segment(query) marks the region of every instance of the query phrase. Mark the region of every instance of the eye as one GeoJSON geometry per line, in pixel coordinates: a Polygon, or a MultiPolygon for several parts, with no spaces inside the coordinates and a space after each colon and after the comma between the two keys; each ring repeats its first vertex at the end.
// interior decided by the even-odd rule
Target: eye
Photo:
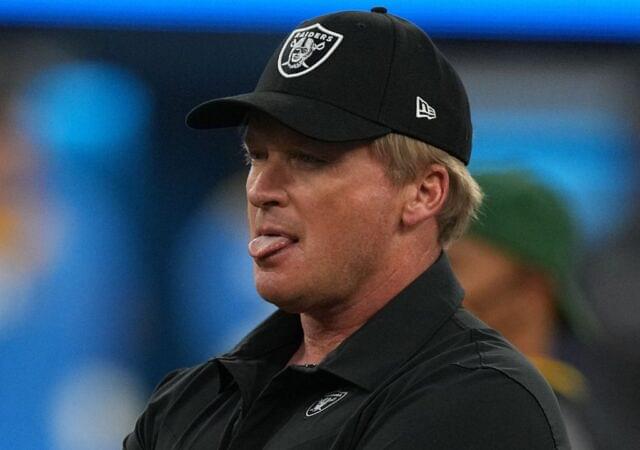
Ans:
{"type": "Polygon", "coordinates": [[[309,165],[315,165],[317,166],[326,164],[329,162],[324,159],[318,156],[308,153],[300,151],[296,151],[291,154],[291,159],[309,165]]]}
{"type": "Polygon", "coordinates": [[[241,146],[243,154],[245,165],[253,165],[257,160],[266,159],[266,154],[262,152],[250,150],[246,144],[242,144],[241,146]]]}

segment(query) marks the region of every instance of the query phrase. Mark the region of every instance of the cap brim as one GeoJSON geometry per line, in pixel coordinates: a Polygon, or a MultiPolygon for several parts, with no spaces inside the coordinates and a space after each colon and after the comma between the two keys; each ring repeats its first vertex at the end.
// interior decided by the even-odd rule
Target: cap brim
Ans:
{"type": "Polygon", "coordinates": [[[242,125],[246,118],[248,111],[255,110],[268,114],[287,126],[304,135],[320,140],[336,142],[372,138],[382,136],[389,133],[391,129],[324,102],[294,95],[277,92],[255,92],[246,94],[212,100],[208,101],[197,106],[187,115],[186,120],[187,125],[196,129],[206,129],[232,127],[242,125]]]}

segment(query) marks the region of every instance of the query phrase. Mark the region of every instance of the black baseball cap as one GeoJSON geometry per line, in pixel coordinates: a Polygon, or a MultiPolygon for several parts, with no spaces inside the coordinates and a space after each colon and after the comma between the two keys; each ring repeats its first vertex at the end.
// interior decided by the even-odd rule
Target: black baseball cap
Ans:
{"type": "Polygon", "coordinates": [[[369,12],[341,12],[320,16],[303,22],[293,30],[272,55],[254,91],[249,93],[207,101],[194,108],[187,116],[186,122],[190,127],[198,129],[220,128],[242,125],[249,111],[257,110],[267,114],[300,133],[319,140],[335,142],[374,138],[393,132],[409,136],[438,147],[468,164],[470,156],[472,131],[468,100],[459,76],[424,31],[405,19],[389,14],[384,7],[375,7],[369,12]]]}

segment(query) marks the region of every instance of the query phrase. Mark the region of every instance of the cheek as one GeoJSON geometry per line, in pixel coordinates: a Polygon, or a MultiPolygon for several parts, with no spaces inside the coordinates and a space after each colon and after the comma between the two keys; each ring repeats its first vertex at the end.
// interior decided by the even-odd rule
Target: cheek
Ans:
{"type": "Polygon", "coordinates": [[[332,248],[338,251],[344,247],[348,248],[360,241],[374,239],[387,235],[392,232],[393,225],[396,221],[391,197],[387,192],[370,191],[350,192],[348,196],[337,194],[324,197],[321,201],[310,205],[309,213],[313,216],[308,221],[310,236],[318,240],[319,245],[329,244],[327,249],[328,253],[332,248]]]}

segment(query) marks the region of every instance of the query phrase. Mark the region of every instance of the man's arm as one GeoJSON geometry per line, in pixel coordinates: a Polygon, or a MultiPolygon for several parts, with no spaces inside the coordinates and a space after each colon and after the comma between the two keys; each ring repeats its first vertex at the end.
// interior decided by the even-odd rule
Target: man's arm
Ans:
{"type": "Polygon", "coordinates": [[[156,414],[159,404],[166,403],[167,397],[167,393],[173,384],[173,382],[184,369],[179,369],[168,374],[157,386],[154,390],[150,398],[144,411],[138,419],[132,432],[123,440],[123,450],[149,450],[153,449],[155,445],[156,425],[159,419],[156,414]]]}
{"type": "Polygon", "coordinates": [[[135,430],[127,436],[126,436],[123,442],[123,450],[144,450],[142,446],[140,445],[136,431],[135,430]]]}

